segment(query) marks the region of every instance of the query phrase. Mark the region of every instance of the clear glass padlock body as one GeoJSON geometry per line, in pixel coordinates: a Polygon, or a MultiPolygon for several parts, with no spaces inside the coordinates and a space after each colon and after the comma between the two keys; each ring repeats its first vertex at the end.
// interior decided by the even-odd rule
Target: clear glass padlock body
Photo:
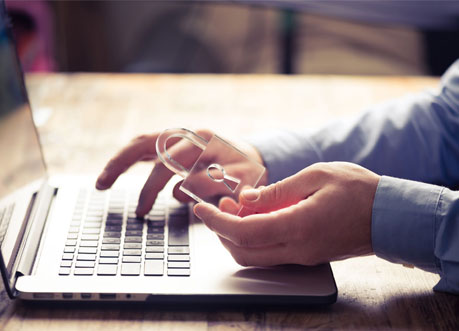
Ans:
{"type": "Polygon", "coordinates": [[[264,166],[253,160],[233,145],[216,135],[215,135],[208,141],[189,130],[185,129],[169,129],[161,133],[157,140],[156,144],[157,154],[161,161],[172,171],[184,178],[184,180],[180,187],[181,192],[182,191],[198,202],[206,201],[209,197],[216,196],[225,196],[230,197],[237,201],[241,190],[245,186],[255,187],[265,172],[264,166]],[[182,164],[179,160],[174,159],[174,156],[169,154],[167,150],[167,141],[171,138],[180,138],[185,139],[199,147],[202,151],[190,169],[182,164]]]}

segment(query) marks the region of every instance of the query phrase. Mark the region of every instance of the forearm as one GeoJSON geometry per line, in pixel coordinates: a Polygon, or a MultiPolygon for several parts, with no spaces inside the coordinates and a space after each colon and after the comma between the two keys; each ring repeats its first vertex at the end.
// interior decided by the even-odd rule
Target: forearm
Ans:
{"type": "Polygon", "coordinates": [[[283,132],[268,134],[251,141],[260,152],[268,168],[271,183],[291,175],[315,162],[345,161],[359,164],[379,174],[443,185],[450,187],[458,186],[459,180],[459,119],[459,61],[444,76],[441,92],[437,94],[426,93],[410,96],[375,107],[353,120],[335,122],[315,132],[283,132]]]}

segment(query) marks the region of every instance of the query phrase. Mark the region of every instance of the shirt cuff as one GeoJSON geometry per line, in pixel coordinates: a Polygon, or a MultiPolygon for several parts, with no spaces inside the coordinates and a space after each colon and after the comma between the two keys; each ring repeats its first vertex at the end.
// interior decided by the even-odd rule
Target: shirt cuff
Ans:
{"type": "Polygon", "coordinates": [[[382,176],[379,182],[375,196],[372,213],[372,227],[371,232],[373,249],[376,255],[392,262],[406,264],[412,264],[422,269],[439,273],[439,261],[434,254],[436,226],[436,214],[443,187],[390,177],[382,176]]]}

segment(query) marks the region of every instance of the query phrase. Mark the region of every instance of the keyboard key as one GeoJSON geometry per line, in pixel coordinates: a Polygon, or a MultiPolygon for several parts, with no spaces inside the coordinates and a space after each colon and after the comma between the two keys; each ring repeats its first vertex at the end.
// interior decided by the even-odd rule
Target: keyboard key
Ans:
{"type": "Polygon", "coordinates": [[[74,254],[70,253],[64,253],[62,257],[62,260],[73,260],[74,254]]]}
{"type": "Polygon", "coordinates": [[[147,240],[164,240],[164,234],[147,234],[147,240]]]}
{"type": "Polygon", "coordinates": [[[169,247],[168,250],[168,254],[172,255],[181,254],[189,254],[190,252],[189,247],[187,246],[179,246],[175,247],[169,247]]]}
{"type": "Polygon", "coordinates": [[[74,275],[93,275],[94,271],[94,268],[76,268],[74,271],[74,275]]]}
{"type": "Polygon", "coordinates": [[[125,243],[124,245],[124,249],[140,249],[142,248],[142,244],[140,243],[125,243]]]}
{"type": "Polygon", "coordinates": [[[103,212],[99,211],[88,211],[88,213],[85,218],[84,217],[85,222],[101,222],[103,218],[103,212]]]}
{"type": "Polygon", "coordinates": [[[148,216],[155,217],[161,217],[163,220],[165,216],[165,212],[164,209],[152,209],[148,214],[148,216]]]}
{"type": "Polygon", "coordinates": [[[94,268],[95,264],[95,262],[93,261],[77,261],[75,265],[76,268],[94,268]]]}
{"type": "Polygon", "coordinates": [[[168,257],[168,261],[172,261],[189,262],[190,260],[190,256],[188,255],[169,255],[168,257]]]}
{"type": "Polygon", "coordinates": [[[98,228],[85,228],[82,233],[84,234],[82,235],[87,234],[98,234],[100,233],[100,229],[98,228]]]}
{"type": "Polygon", "coordinates": [[[120,250],[120,245],[118,244],[119,245],[113,244],[103,244],[101,248],[102,251],[108,250],[112,250],[115,251],[120,250]]]}
{"type": "Polygon", "coordinates": [[[164,241],[162,240],[147,240],[146,245],[149,246],[164,246],[164,241]]]}
{"type": "Polygon", "coordinates": [[[59,275],[69,275],[70,273],[71,268],[63,267],[64,268],[60,268],[59,271],[59,275]]]}
{"type": "Polygon", "coordinates": [[[101,257],[99,260],[99,264],[118,264],[118,258],[105,258],[101,257]]]}
{"type": "Polygon", "coordinates": [[[149,276],[159,276],[163,275],[164,271],[164,264],[162,260],[146,260],[144,266],[144,275],[149,276]]]}
{"type": "Polygon", "coordinates": [[[70,227],[68,233],[79,233],[80,228],[79,226],[75,227],[71,226],[73,227],[70,227]]]}
{"type": "Polygon", "coordinates": [[[96,257],[96,254],[78,254],[77,257],[77,261],[95,261],[96,257]]]}
{"type": "Polygon", "coordinates": [[[72,261],[70,260],[65,260],[61,262],[60,267],[69,267],[69,269],[72,265],[72,261]]]}
{"type": "Polygon", "coordinates": [[[103,257],[117,257],[119,256],[119,252],[117,251],[101,251],[100,255],[101,259],[103,257]]]}
{"type": "MultiPolygon", "coordinates": [[[[95,223],[91,222],[89,223],[85,223],[84,228],[85,229],[96,229],[100,230],[102,223],[103,222],[99,222],[95,223]]],[[[97,233],[99,233],[98,231],[97,233]]]]}
{"type": "Polygon", "coordinates": [[[78,237],[78,233],[70,233],[67,235],[67,239],[77,239],[78,237]]]}
{"type": "Polygon", "coordinates": [[[96,254],[97,252],[97,247],[80,247],[78,251],[78,253],[89,254],[96,254]]]}
{"type": "Polygon", "coordinates": [[[105,232],[121,232],[122,228],[121,225],[107,225],[105,228],[105,232]]]}
{"type": "Polygon", "coordinates": [[[142,236],[142,231],[126,231],[125,236],[127,237],[138,236],[142,236]]]}
{"type": "Polygon", "coordinates": [[[116,275],[117,273],[117,267],[119,267],[115,264],[99,264],[97,272],[98,275],[116,275]]]}
{"type": "Polygon", "coordinates": [[[64,249],[64,253],[74,253],[75,251],[75,246],[66,246],[64,249]]]}
{"type": "Polygon", "coordinates": [[[122,223],[122,219],[109,219],[106,221],[106,225],[111,226],[121,226],[123,222],[122,223]]]}
{"type": "Polygon", "coordinates": [[[81,241],[80,246],[81,247],[98,247],[98,241],[81,241]]]}
{"type": "Polygon", "coordinates": [[[139,256],[123,256],[122,262],[127,263],[140,263],[141,261],[141,257],[139,256]]]}
{"type": "Polygon", "coordinates": [[[140,263],[122,263],[121,268],[121,275],[140,275],[140,271],[141,267],[140,263]]]}
{"type": "Polygon", "coordinates": [[[167,273],[169,277],[170,276],[190,276],[190,269],[168,269],[167,273]]]}
{"type": "Polygon", "coordinates": [[[107,220],[119,219],[121,220],[123,219],[123,215],[122,212],[109,212],[107,216],[107,220]]]}
{"type": "Polygon", "coordinates": [[[120,244],[121,241],[120,238],[104,238],[102,242],[104,244],[120,244]]]}
{"type": "Polygon", "coordinates": [[[121,236],[121,232],[105,232],[104,234],[104,238],[120,238],[121,236]]]}
{"type": "Polygon", "coordinates": [[[141,224],[127,224],[126,226],[126,230],[129,231],[135,231],[142,230],[143,228],[143,223],[141,224]]]}
{"type": "Polygon", "coordinates": [[[83,242],[84,241],[98,241],[99,239],[99,235],[91,234],[83,234],[81,238],[83,242]]]}
{"type": "Polygon", "coordinates": [[[168,234],[168,238],[169,246],[189,246],[188,225],[188,219],[183,217],[170,217],[169,220],[168,234]]]}
{"type": "Polygon", "coordinates": [[[162,253],[146,253],[145,255],[145,259],[159,259],[163,260],[164,258],[164,254],[162,253]]]}
{"type": "Polygon", "coordinates": [[[146,247],[146,253],[164,253],[164,247],[162,246],[148,246],[150,247],[146,247]]]}
{"type": "Polygon", "coordinates": [[[167,266],[171,269],[181,269],[190,268],[190,262],[168,262],[167,266]]]}
{"type": "Polygon", "coordinates": [[[67,240],[65,244],[67,246],[76,246],[77,240],[67,240]]]}
{"type": "Polygon", "coordinates": [[[148,227],[147,229],[147,233],[150,234],[160,234],[164,233],[164,228],[162,227],[148,227]]]}
{"type": "Polygon", "coordinates": [[[142,237],[125,237],[125,238],[124,242],[127,243],[142,243],[142,237]]]}
{"type": "Polygon", "coordinates": [[[129,216],[127,220],[127,224],[130,225],[142,225],[143,227],[144,220],[142,219],[138,219],[134,214],[133,217],[129,216]]]}
{"type": "Polygon", "coordinates": [[[147,226],[152,227],[163,227],[165,226],[165,222],[163,218],[162,220],[148,220],[147,225],[147,226]]]}
{"type": "Polygon", "coordinates": [[[163,221],[165,224],[165,216],[163,215],[148,215],[147,214],[146,219],[148,222],[148,223],[153,222],[158,222],[158,224],[162,223],[163,221]]]}
{"type": "Polygon", "coordinates": [[[141,256],[142,252],[141,250],[137,249],[126,249],[123,251],[123,255],[126,256],[141,256]]]}
{"type": "Polygon", "coordinates": [[[114,215],[121,215],[121,219],[122,218],[124,211],[124,206],[120,205],[111,205],[113,206],[109,206],[109,214],[114,215]]]}

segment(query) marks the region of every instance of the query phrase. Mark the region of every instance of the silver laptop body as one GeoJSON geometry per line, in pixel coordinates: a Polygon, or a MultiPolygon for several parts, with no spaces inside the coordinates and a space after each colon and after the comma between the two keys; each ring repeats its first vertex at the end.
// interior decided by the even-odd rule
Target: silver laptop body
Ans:
{"type": "Polygon", "coordinates": [[[0,266],[5,287],[11,298],[17,297],[28,300],[97,301],[143,301],[159,303],[258,304],[268,305],[313,304],[330,304],[336,301],[337,290],[329,264],[312,267],[289,265],[270,268],[244,268],[236,264],[215,235],[193,216],[188,205],[181,205],[171,198],[170,187],[166,188],[145,220],[136,219],[134,213],[141,182],[132,177],[125,176],[109,192],[97,192],[94,188],[94,178],[83,176],[48,176],[41,151],[11,33],[7,22],[3,1],[0,6],[0,178],[0,266]]]}

